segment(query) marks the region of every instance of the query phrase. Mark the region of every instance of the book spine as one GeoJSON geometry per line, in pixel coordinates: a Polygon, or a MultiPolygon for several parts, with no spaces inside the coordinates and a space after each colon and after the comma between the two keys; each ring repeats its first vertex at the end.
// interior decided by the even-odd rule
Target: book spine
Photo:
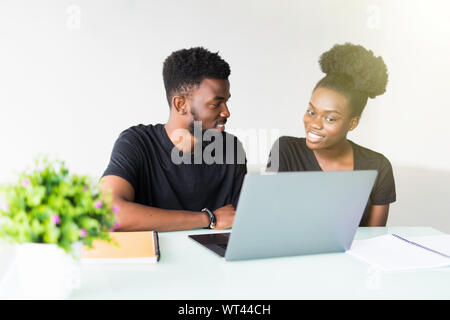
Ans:
{"type": "Polygon", "coordinates": [[[154,231],[153,230],[154,245],[156,256],[156,261],[159,261],[160,259],[160,254],[159,241],[158,232],[154,231]]]}

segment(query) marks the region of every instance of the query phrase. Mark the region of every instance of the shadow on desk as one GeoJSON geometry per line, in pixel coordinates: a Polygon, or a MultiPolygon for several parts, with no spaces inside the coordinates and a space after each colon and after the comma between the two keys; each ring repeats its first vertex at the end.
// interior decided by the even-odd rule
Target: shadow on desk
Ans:
{"type": "Polygon", "coordinates": [[[396,183],[397,201],[391,207],[388,222],[388,226],[429,226],[446,233],[450,233],[450,171],[443,171],[410,167],[394,167],[394,175],[396,183]]]}

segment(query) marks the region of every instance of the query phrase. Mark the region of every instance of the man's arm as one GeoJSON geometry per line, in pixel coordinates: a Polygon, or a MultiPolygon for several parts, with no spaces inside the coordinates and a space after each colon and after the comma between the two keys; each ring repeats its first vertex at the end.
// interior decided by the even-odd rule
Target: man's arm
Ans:
{"type": "MultiPolygon", "coordinates": [[[[128,181],[120,177],[112,175],[106,175],[101,180],[101,191],[105,194],[111,189],[112,201],[112,205],[118,207],[118,211],[116,215],[120,225],[117,231],[135,231],[152,230],[160,232],[203,228],[209,226],[209,219],[206,213],[180,210],[169,210],[156,208],[142,205],[133,202],[135,195],[134,189],[128,181]]],[[[216,229],[222,229],[231,227],[234,219],[235,209],[230,205],[216,210],[215,213],[217,220],[216,229]]]]}

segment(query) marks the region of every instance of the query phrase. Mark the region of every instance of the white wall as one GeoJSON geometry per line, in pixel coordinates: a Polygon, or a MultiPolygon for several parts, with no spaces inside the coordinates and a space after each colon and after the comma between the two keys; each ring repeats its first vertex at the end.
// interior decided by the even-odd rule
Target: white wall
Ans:
{"type": "MultiPolygon", "coordinates": [[[[23,170],[39,152],[65,159],[72,170],[99,177],[106,166],[114,142],[120,132],[133,124],[166,122],[168,115],[161,72],[163,60],[174,50],[200,45],[219,52],[232,66],[229,128],[233,130],[278,130],[279,134],[303,135],[301,119],[313,86],[322,76],[317,62],[320,54],[336,43],[351,42],[364,45],[383,57],[389,68],[390,78],[386,94],[369,102],[359,127],[350,137],[355,142],[384,153],[396,167],[405,166],[450,171],[450,153],[448,149],[450,108],[447,76],[450,72],[450,24],[447,18],[450,6],[446,1],[404,0],[334,0],[306,1],[292,0],[214,1],[70,0],[1,0],[0,8],[0,181],[11,181],[14,170],[23,170]]],[[[264,154],[259,160],[265,162],[264,154]]]]}

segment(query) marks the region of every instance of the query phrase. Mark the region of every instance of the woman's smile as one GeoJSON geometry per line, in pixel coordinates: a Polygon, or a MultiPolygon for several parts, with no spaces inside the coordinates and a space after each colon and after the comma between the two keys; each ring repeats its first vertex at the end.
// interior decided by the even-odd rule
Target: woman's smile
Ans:
{"type": "Polygon", "coordinates": [[[312,131],[307,131],[307,133],[306,137],[309,142],[314,143],[318,143],[322,142],[325,137],[326,136],[320,135],[312,131]]]}

